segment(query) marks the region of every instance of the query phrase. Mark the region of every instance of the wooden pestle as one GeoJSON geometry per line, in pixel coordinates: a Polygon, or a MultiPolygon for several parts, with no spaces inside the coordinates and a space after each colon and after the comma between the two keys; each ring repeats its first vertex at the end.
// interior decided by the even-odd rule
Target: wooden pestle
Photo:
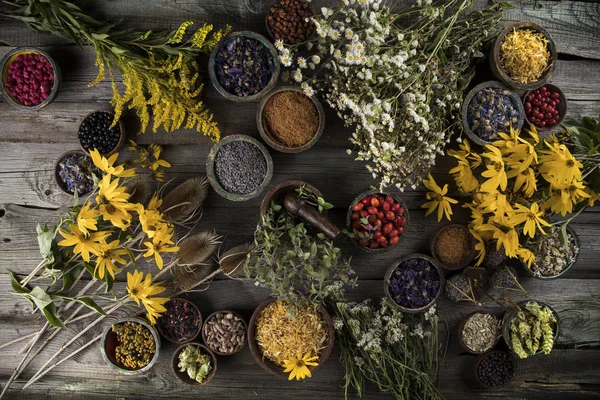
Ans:
{"type": "Polygon", "coordinates": [[[340,229],[334,224],[324,215],[320,213],[317,209],[306,202],[306,200],[299,198],[296,194],[290,193],[285,196],[283,204],[285,209],[291,214],[299,216],[331,239],[335,239],[340,233],[340,229]]]}

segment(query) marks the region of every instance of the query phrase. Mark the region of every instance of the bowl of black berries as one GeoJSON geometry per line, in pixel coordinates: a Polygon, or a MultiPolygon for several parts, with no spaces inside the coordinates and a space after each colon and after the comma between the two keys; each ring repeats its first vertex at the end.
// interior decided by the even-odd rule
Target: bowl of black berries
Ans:
{"type": "Polygon", "coordinates": [[[55,179],[59,187],[67,194],[72,195],[84,196],[92,192],[94,185],[93,174],[96,169],[90,156],[79,150],[74,150],[63,153],[57,160],[55,164],[54,173],[55,179]]]}
{"type": "Polygon", "coordinates": [[[276,49],[270,41],[262,35],[249,31],[232,32],[223,38],[210,55],[208,68],[211,82],[218,92],[227,99],[238,102],[258,101],[276,86],[281,67],[276,49]]]}
{"type": "Polygon", "coordinates": [[[432,257],[422,254],[410,254],[398,260],[387,270],[384,281],[384,291],[387,298],[403,312],[412,313],[419,313],[425,311],[435,304],[443,291],[444,283],[444,274],[440,267],[432,257]]]}
{"type": "Polygon", "coordinates": [[[92,150],[97,149],[102,156],[108,157],[119,151],[125,142],[126,136],[123,122],[120,119],[115,125],[113,122],[115,116],[113,112],[107,111],[96,111],[87,115],[83,120],[78,131],[78,137],[82,150],[88,154],[92,150]]]}
{"type": "Polygon", "coordinates": [[[206,169],[209,181],[214,190],[223,197],[232,201],[245,201],[258,196],[268,186],[273,174],[273,162],[270,154],[266,147],[256,139],[246,135],[231,135],[224,138],[212,148],[207,158],[206,169]]]}
{"type": "Polygon", "coordinates": [[[515,379],[517,366],[516,360],[513,355],[505,351],[497,350],[491,350],[479,356],[475,366],[475,377],[477,382],[484,388],[491,389],[495,389],[503,387],[507,385],[515,379]]]}

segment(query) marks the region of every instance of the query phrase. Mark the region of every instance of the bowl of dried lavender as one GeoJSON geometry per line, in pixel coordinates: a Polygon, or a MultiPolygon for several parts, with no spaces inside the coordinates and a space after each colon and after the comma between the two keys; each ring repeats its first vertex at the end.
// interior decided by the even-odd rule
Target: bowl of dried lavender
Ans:
{"type": "Polygon", "coordinates": [[[525,113],[520,97],[499,81],[488,81],[475,86],[464,99],[461,111],[463,128],[469,138],[474,142],[482,146],[489,144],[500,138],[499,132],[508,133],[511,129],[521,129],[524,123],[525,113]]]}
{"type": "Polygon", "coordinates": [[[538,238],[525,240],[524,247],[532,251],[535,257],[529,268],[527,264],[522,263],[523,267],[529,275],[539,279],[555,279],[565,274],[576,262],[578,258],[580,249],[579,240],[575,232],[568,224],[564,232],[557,225],[550,228],[546,235],[538,238]]]}
{"type": "Polygon", "coordinates": [[[166,310],[157,321],[156,327],[162,337],[171,342],[179,344],[183,344],[191,342],[199,335],[203,323],[202,316],[197,306],[190,301],[185,299],[177,298],[168,301],[165,305],[166,310]]]}
{"type": "Polygon", "coordinates": [[[218,92],[226,98],[233,101],[240,102],[257,101],[274,88],[279,77],[281,67],[276,49],[268,39],[257,33],[249,31],[232,32],[223,38],[210,55],[208,68],[211,82],[218,92]]]}
{"type": "Polygon", "coordinates": [[[232,201],[246,201],[259,195],[268,186],[273,174],[273,162],[270,154],[266,147],[254,138],[246,135],[231,135],[224,138],[212,148],[207,158],[206,168],[209,181],[214,190],[223,197],[232,201]]]}
{"type": "Polygon", "coordinates": [[[94,186],[93,177],[93,173],[95,169],[92,159],[82,151],[76,150],[63,153],[56,161],[54,169],[54,175],[57,185],[66,193],[70,195],[77,193],[78,196],[84,196],[92,192],[94,186]]]}

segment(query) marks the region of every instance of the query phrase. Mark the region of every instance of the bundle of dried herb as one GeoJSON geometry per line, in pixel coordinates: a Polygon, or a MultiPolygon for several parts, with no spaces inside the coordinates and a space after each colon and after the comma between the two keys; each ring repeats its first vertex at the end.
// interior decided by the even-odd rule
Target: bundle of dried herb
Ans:
{"type": "Polygon", "coordinates": [[[553,311],[548,307],[533,301],[529,301],[521,308],[519,308],[509,325],[510,345],[511,349],[522,359],[541,351],[545,354],[549,354],[553,349],[557,326],[557,318],[553,311]]]}

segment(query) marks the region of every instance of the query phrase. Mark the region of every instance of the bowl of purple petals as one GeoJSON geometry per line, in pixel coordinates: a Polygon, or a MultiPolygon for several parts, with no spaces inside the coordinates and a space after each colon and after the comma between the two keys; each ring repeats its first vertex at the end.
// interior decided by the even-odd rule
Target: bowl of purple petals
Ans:
{"type": "Polygon", "coordinates": [[[59,157],[55,165],[55,179],[59,187],[67,194],[72,195],[84,196],[92,192],[94,188],[93,172],[95,171],[95,167],[90,156],[79,150],[75,150],[66,152],[59,157]]]}
{"type": "Polygon", "coordinates": [[[279,77],[281,67],[279,62],[277,50],[269,40],[262,35],[249,31],[232,32],[223,38],[210,55],[208,68],[211,82],[218,92],[226,98],[233,101],[242,102],[257,101],[274,88],[279,77]]]}
{"type": "Polygon", "coordinates": [[[444,274],[433,258],[423,254],[414,254],[410,254],[398,260],[390,267],[386,273],[384,281],[384,291],[387,298],[403,312],[414,313],[422,312],[433,306],[443,291],[444,281],[444,274]]]}

